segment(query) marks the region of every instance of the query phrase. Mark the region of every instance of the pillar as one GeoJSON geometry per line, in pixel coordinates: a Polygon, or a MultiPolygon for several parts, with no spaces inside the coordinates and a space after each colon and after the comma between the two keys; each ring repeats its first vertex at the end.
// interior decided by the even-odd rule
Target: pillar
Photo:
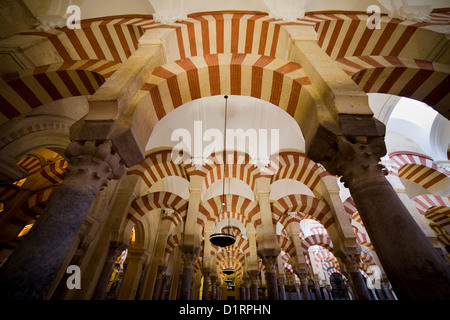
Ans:
{"type": "Polygon", "coordinates": [[[156,280],[153,292],[153,295],[152,300],[160,300],[162,287],[163,281],[165,276],[165,272],[167,268],[168,267],[159,265],[157,269],[156,280]]]}
{"type": "Polygon", "coordinates": [[[243,276],[244,293],[244,300],[250,300],[250,277],[246,276],[244,278],[243,276]]]}
{"type": "Polygon", "coordinates": [[[279,295],[279,300],[286,300],[285,282],[285,278],[283,277],[278,277],[279,295]]]}
{"type": "Polygon", "coordinates": [[[340,260],[345,264],[345,268],[351,279],[353,289],[357,299],[360,300],[372,300],[369,292],[364,278],[359,270],[358,264],[360,259],[358,255],[354,254],[352,255],[347,255],[340,260]]]}
{"type": "Polygon", "coordinates": [[[297,274],[300,280],[300,289],[302,297],[302,300],[311,300],[311,298],[309,292],[308,283],[307,274],[303,272],[297,274]]]}
{"type": "Polygon", "coordinates": [[[121,159],[112,149],[112,144],[109,140],[102,143],[92,141],[80,142],[76,141],[69,144],[66,154],[69,159],[69,166],[66,170],[67,174],[63,182],[59,187],[53,198],[46,207],[43,213],[26,237],[11,255],[0,270],[0,298],[37,300],[44,299],[64,262],[76,238],[80,228],[98,192],[105,187],[110,179],[121,177],[126,171],[125,166],[121,164],[121,159]]]}
{"type": "Polygon", "coordinates": [[[345,184],[350,190],[353,199],[379,258],[388,277],[396,293],[400,298],[409,300],[420,299],[447,299],[450,295],[450,270],[444,261],[424,234],[385,177],[386,172],[383,166],[379,165],[380,158],[387,153],[383,138],[358,137],[354,139],[342,137],[337,137],[337,148],[330,160],[323,163],[330,173],[342,175],[345,184]]]}
{"type": "Polygon", "coordinates": [[[264,262],[266,272],[267,290],[269,300],[279,300],[279,297],[277,281],[277,275],[276,271],[277,257],[271,256],[267,256],[263,258],[263,264],[264,262]]]}
{"type": "Polygon", "coordinates": [[[255,270],[250,270],[246,273],[248,273],[250,280],[250,296],[251,300],[259,300],[258,287],[258,279],[259,271],[255,270]]]}
{"type": "Polygon", "coordinates": [[[183,264],[182,283],[181,285],[180,300],[190,300],[191,294],[190,296],[193,273],[194,265],[197,258],[198,254],[200,248],[196,247],[189,246],[183,245],[179,245],[182,254],[183,264]]]}
{"type": "Polygon", "coordinates": [[[318,279],[312,279],[314,287],[314,289],[316,300],[323,300],[320,288],[319,281],[318,279]]]}
{"type": "Polygon", "coordinates": [[[216,293],[217,285],[216,287],[217,281],[217,276],[214,275],[210,277],[211,281],[211,300],[216,300],[216,293]]]}
{"type": "Polygon", "coordinates": [[[298,300],[302,300],[302,298],[300,290],[300,284],[299,282],[295,282],[294,285],[298,298],[298,300]]]}
{"type": "Polygon", "coordinates": [[[204,277],[203,281],[203,285],[202,300],[209,300],[209,284],[211,272],[208,270],[202,270],[203,275],[204,277]]]}
{"type": "Polygon", "coordinates": [[[96,286],[93,294],[91,298],[93,300],[102,300],[106,292],[113,270],[114,270],[115,262],[120,253],[129,246],[123,243],[119,243],[115,242],[110,243],[110,247],[107,254],[106,259],[96,286]]]}
{"type": "Polygon", "coordinates": [[[149,254],[146,250],[142,249],[130,249],[128,252],[127,265],[125,273],[117,299],[120,300],[133,300],[135,299],[143,270],[145,262],[148,260],[149,254]]]}

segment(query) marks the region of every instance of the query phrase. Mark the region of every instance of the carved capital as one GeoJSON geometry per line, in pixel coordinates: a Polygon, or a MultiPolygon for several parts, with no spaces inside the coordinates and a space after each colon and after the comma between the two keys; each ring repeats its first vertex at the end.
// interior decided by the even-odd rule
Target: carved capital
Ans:
{"type": "Polygon", "coordinates": [[[276,273],[277,257],[273,256],[267,256],[263,259],[266,270],[266,272],[271,273],[276,273]]]}
{"type": "Polygon", "coordinates": [[[194,269],[193,268],[198,256],[198,253],[194,251],[181,251],[182,253],[182,257],[184,264],[184,268],[194,269]]]}
{"type": "Polygon", "coordinates": [[[358,264],[360,260],[360,256],[356,254],[350,254],[352,255],[347,255],[342,259],[344,263],[347,270],[347,272],[352,273],[359,272],[359,268],[358,264]]]}
{"type": "Polygon", "coordinates": [[[364,136],[352,138],[341,136],[336,136],[336,148],[329,150],[327,159],[323,160],[322,163],[327,171],[335,175],[341,176],[345,186],[352,189],[369,180],[376,180],[382,178],[389,173],[380,162],[380,158],[386,154],[386,147],[383,137],[368,137],[364,136]]]}
{"type": "Polygon", "coordinates": [[[257,283],[258,279],[259,271],[255,270],[250,270],[247,272],[250,278],[250,281],[253,283],[257,283]]]}
{"type": "Polygon", "coordinates": [[[71,183],[81,185],[99,191],[106,187],[109,180],[113,179],[117,179],[124,175],[126,171],[126,167],[122,163],[120,158],[112,149],[112,145],[111,141],[98,142],[92,141],[75,141],[70,143],[66,150],[66,156],[69,160],[69,165],[66,169],[66,176],[65,183],[71,183]]]}

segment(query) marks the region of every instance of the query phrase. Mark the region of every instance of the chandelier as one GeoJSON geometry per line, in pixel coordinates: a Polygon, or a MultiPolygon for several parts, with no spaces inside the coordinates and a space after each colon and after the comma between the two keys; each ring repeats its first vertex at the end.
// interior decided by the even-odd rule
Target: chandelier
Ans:
{"type": "MultiPolygon", "coordinates": [[[[224,209],[226,205],[225,200],[225,179],[226,157],[226,137],[227,115],[227,100],[229,96],[225,95],[225,113],[224,130],[223,157],[224,161],[223,166],[223,174],[222,179],[223,177],[222,201],[218,217],[224,214],[224,209]]],[[[236,239],[234,235],[230,233],[216,232],[210,235],[210,242],[215,245],[221,247],[225,247],[234,244],[236,239]]],[[[228,232],[230,232],[230,217],[228,217],[228,232]]]]}
{"type": "Polygon", "coordinates": [[[230,275],[235,273],[235,269],[231,267],[231,260],[230,253],[229,251],[227,252],[228,256],[228,265],[230,266],[222,270],[223,273],[227,275],[230,275]]]}

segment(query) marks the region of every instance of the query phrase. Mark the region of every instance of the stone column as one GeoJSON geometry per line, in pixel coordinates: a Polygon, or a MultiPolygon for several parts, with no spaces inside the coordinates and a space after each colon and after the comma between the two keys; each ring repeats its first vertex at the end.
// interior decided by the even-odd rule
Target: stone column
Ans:
{"type": "Polygon", "coordinates": [[[390,289],[389,282],[387,279],[382,279],[381,282],[381,288],[385,298],[385,300],[395,300],[394,296],[392,294],[390,289]]]}
{"type": "Polygon", "coordinates": [[[337,149],[328,151],[329,159],[321,162],[330,173],[342,176],[345,186],[349,188],[353,199],[384,269],[396,293],[400,298],[409,300],[420,299],[447,299],[450,295],[450,269],[424,234],[385,177],[387,171],[379,164],[380,158],[386,154],[386,147],[382,137],[371,138],[362,136],[352,139],[339,136],[336,137],[337,149]]]}
{"type": "Polygon", "coordinates": [[[313,281],[315,293],[316,300],[323,300],[322,297],[320,288],[319,281],[318,279],[314,279],[311,281],[313,281]]]}
{"type": "Polygon", "coordinates": [[[341,260],[344,264],[348,274],[350,276],[355,295],[358,300],[372,300],[369,292],[364,278],[359,270],[358,264],[360,259],[358,255],[354,254],[352,255],[348,255],[344,256],[341,260]]]}
{"type": "Polygon", "coordinates": [[[204,278],[203,283],[203,287],[202,300],[209,300],[209,284],[211,272],[208,270],[202,270],[204,278]]]}
{"type": "Polygon", "coordinates": [[[143,249],[133,249],[129,250],[127,260],[127,265],[125,273],[117,299],[120,300],[134,300],[136,296],[141,277],[145,263],[149,257],[149,253],[143,249]]]}
{"type": "Polygon", "coordinates": [[[0,297],[10,299],[44,299],[64,262],[75,240],[81,226],[98,192],[105,187],[110,179],[117,179],[127,172],[125,166],[121,164],[121,159],[112,149],[112,144],[109,140],[101,143],[92,141],[80,142],[76,141],[69,144],[66,154],[69,159],[69,166],[66,170],[67,175],[50,202],[27,236],[11,255],[0,270],[0,297]]]}
{"type": "Polygon", "coordinates": [[[298,273],[298,276],[300,280],[301,285],[300,286],[301,288],[302,300],[311,300],[309,292],[307,274],[305,273],[298,273]]]}
{"type": "Polygon", "coordinates": [[[247,273],[249,274],[250,280],[250,296],[251,300],[259,300],[258,287],[258,279],[259,271],[255,270],[249,270],[247,273]]]}
{"type": "Polygon", "coordinates": [[[115,242],[110,243],[110,246],[101,274],[99,278],[93,294],[91,298],[93,300],[102,300],[106,292],[112,273],[114,269],[115,263],[120,253],[128,247],[128,245],[124,243],[119,243],[115,242]]]}
{"type": "Polygon", "coordinates": [[[180,249],[182,253],[183,263],[182,283],[181,287],[180,300],[190,300],[191,296],[190,294],[193,274],[193,270],[195,262],[197,258],[198,254],[200,248],[190,246],[180,245],[180,249]]]}
{"type": "Polygon", "coordinates": [[[285,282],[285,278],[283,277],[278,277],[279,295],[279,299],[282,300],[286,300],[285,282]]]}
{"type": "Polygon", "coordinates": [[[302,300],[302,298],[300,290],[300,284],[299,282],[295,282],[294,285],[298,298],[298,300],[302,300]]]}
{"type": "Polygon", "coordinates": [[[271,256],[267,256],[262,259],[264,260],[263,261],[265,266],[266,274],[267,288],[268,296],[269,300],[279,300],[279,297],[277,281],[277,276],[276,269],[277,257],[271,256]]]}
{"type": "Polygon", "coordinates": [[[159,300],[161,295],[162,286],[163,280],[165,276],[165,272],[167,268],[168,267],[164,266],[159,265],[157,268],[156,280],[153,292],[153,295],[152,300],[159,300]]]}
{"type": "Polygon", "coordinates": [[[248,277],[243,277],[244,289],[244,300],[250,300],[250,278],[248,277]]]}
{"type": "Polygon", "coordinates": [[[217,276],[214,275],[210,277],[211,281],[211,300],[216,300],[216,287],[217,289],[216,284],[217,276]]]}

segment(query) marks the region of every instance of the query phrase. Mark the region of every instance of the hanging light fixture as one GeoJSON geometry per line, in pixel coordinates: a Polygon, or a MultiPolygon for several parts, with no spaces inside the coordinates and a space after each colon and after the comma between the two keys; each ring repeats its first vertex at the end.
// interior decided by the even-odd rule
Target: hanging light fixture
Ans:
{"type": "MultiPolygon", "coordinates": [[[[211,243],[220,247],[225,247],[234,244],[236,239],[235,236],[230,233],[214,232],[210,237],[210,241],[211,243]]],[[[224,136],[223,153],[224,157],[223,177],[222,175],[223,180],[222,201],[219,216],[224,215],[224,209],[226,205],[225,200],[225,179],[226,157],[226,137],[227,115],[227,100],[229,96],[225,95],[225,111],[224,132],[224,136]]],[[[230,232],[230,219],[228,216],[228,232],[230,232]]]]}
{"type": "Polygon", "coordinates": [[[227,252],[228,254],[228,263],[229,267],[224,269],[223,270],[222,272],[227,275],[230,275],[235,273],[235,269],[231,267],[231,259],[229,251],[227,252]]]}

